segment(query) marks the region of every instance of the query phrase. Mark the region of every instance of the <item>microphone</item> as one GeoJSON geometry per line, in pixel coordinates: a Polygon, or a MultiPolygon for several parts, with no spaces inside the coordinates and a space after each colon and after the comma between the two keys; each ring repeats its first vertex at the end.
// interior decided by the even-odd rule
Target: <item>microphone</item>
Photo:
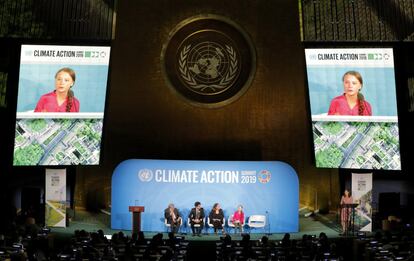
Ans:
{"type": "Polygon", "coordinates": [[[267,217],[266,220],[267,218],[267,223],[268,231],[267,235],[271,235],[270,230],[270,223],[269,216],[269,212],[266,210],[265,212],[267,217]]]}

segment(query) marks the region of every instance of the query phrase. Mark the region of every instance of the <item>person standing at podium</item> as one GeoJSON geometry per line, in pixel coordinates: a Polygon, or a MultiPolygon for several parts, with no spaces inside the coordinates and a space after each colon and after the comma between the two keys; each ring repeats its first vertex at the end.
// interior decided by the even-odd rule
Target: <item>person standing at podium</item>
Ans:
{"type": "Polygon", "coordinates": [[[353,199],[349,190],[345,188],[344,193],[341,198],[340,204],[341,208],[341,222],[343,234],[346,234],[348,231],[350,219],[351,218],[352,208],[349,207],[345,204],[351,204],[353,203],[353,199]]]}
{"type": "Polygon", "coordinates": [[[201,203],[197,201],[194,204],[195,207],[191,209],[189,217],[193,236],[198,235],[196,236],[201,236],[201,232],[203,228],[205,215],[204,213],[204,209],[202,208],[201,203]]]}
{"type": "Polygon", "coordinates": [[[176,208],[175,207],[173,203],[170,203],[166,209],[164,211],[164,216],[167,222],[168,225],[169,223],[171,230],[171,232],[176,233],[177,233],[181,224],[181,218],[178,209],[176,208]]]}

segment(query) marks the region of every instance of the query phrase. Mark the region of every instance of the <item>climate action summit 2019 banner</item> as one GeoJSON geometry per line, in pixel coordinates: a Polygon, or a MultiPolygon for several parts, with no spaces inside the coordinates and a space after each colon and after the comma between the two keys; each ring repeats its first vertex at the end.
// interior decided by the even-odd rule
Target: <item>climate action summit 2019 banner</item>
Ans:
{"type": "Polygon", "coordinates": [[[165,231],[164,218],[164,210],[170,203],[174,203],[186,223],[190,211],[196,201],[201,202],[207,216],[214,203],[219,203],[222,207],[226,220],[234,212],[239,204],[243,205],[246,219],[251,215],[266,215],[268,223],[263,230],[254,232],[268,232],[273,233],[298,232],[299,186],[297,174],[293,168],[286,163],[277,161],[258,162],[222,161],[187,161],[165,160],[147,160],[131,159],[120,163],[116,168],[112,177],[112,198],[111,229],[132,230],[132,216],[127,207],[137,205],[145,207],[145,211],[142,215],[141,226],[142,231],[165,231]]]}

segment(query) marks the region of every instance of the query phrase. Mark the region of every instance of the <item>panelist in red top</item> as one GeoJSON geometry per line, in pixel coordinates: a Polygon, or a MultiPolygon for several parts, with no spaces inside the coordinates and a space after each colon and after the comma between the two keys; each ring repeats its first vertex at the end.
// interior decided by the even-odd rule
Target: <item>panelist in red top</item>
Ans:
{"type": "Polygon", "coordinates": [[[372,111],[371,106],[365,99],[361,92],[360,92],[363,86],[363,81],[362,77],[360,73],[355,71],[349,71],[344,74],[342,78],[344,91],[343,95],[333,98],[328,111],[328,115],[348,115],[353,116],[357,115],[364,116],[372,116],[372,111]]]}
{"type": "Polygon", "coordinates": [[[240,232],[243,232],[243,228],[245,219],[243,210],[243,206],[241,205],[239,205],[237,210],[234,213],[231,221],[235,227],[240,229],[240,232]]]}
{"type": "Polygon", "coordinates": [[[70,68],[60,68],[55,75],[55,90],[49,93],[42,95],[39,100],[34,111],[37,112],[79,112],[80,106],[79,100],[75,98],[72,89],[76,79],[76,75],[74,71],[70,68]]]}

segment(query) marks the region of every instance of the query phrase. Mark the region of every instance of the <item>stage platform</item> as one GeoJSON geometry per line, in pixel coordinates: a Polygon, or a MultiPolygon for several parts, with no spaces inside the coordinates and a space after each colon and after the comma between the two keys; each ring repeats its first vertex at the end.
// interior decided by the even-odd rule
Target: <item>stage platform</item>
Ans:
{"type": "MultiPolygon", "coordinates": [[[[100,212],[90,212],[77,209],[66,228],[51,228],[51,231],[57,235],[65,237],[74,235],[74,231],[79,230],[84,230],[88,232],[93,232],[102,229],[106,235],[111,235],[120,231],[129,236],[131,235],[131,231],[127,230],[114,230],[110,228],[110,216],[108,213],[100,212]]],[[[306,210],[300,212],[299,223],[299,232],[295,232],[291,233],[291,239],[300,239],[304,234],[317,236],[322,232],[326,233],[329,238],[336,238],[340,237],[340,226],[337,221],[337,215],[333,213],[323,215],[319,214],[313,214],[307,217],[305,216],[306,210]]],[[[191,235],[191,231],[186,228],[180,230],[180,234],[184,236],[186,240],[203,241],[214,241],[219,240],[222,235],[221,234],[215,235],[210,228],[208,234],[204,229],[201,237],[191,235]]],[[[279,240],[283,238],[284,233],[270,234],[265,230],[259,230],[250,232],[251,239],[254,240],[260,239],[263,235],[267,235],[270,240],[279,240]]],[[[164,233],[164,238],[167,238],[167,229],[163,231],[144,231],[145,237],[150,238],[157,233],[164,233]]],[[[240,233],[234,233],[232,229],[231,231],[226,231],[231,235],[232,239],[237,240],[241,239],[240,233]]]]}

